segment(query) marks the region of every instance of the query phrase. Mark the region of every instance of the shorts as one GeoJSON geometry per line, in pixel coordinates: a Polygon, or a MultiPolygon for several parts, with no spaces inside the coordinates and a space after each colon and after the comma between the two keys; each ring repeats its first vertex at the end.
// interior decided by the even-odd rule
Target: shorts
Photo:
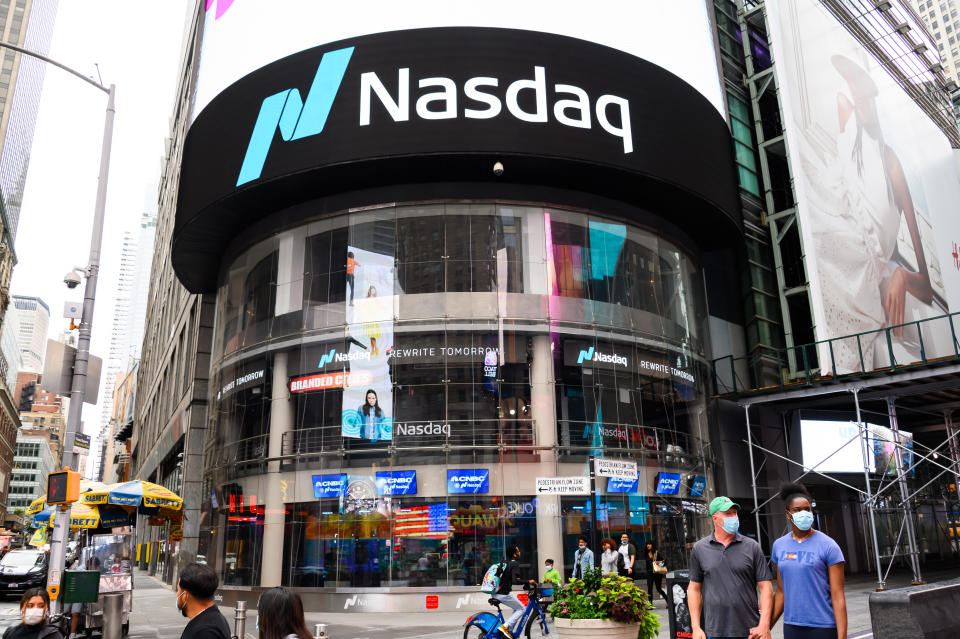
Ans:
{"type": "Polygon", "coordinates": [[[783,629],[783,633],[784,639],[837,639],[837,629],[834,627],[822,628],[824,627],[809,627],[784,624],[783,629]]]}
{"type": "Polygon", "coordinates": [[[63,613],[64,615],[81,614],[84,612],[84,604],[80,603],[74,603],[70,604],[64,604],[63,613]]]}

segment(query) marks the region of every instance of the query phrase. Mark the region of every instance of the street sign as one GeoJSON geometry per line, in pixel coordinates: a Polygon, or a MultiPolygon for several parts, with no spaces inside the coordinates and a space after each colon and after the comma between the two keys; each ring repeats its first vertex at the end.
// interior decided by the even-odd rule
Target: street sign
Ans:
{"type": "Polygon", "coordinates": [[[601,458],[594,458],[594,465],[595,475],[602,477],[615,477],[630,480],[637,478],[637,465],[635,461],[601,458]]]}
{"type": "Polygon", "coordinates": [[[89,455],[90,451],[90,436],[82,433],[76,433],[73,451],[75,455],[89,455]]]}
{"type": "Polygon", "coordinates": [[[536,477],[536,495],[546,494],[561,495],[590,495],[590,482],[589,477],[583,476],[575,476],[573,477],[536,477]]]}

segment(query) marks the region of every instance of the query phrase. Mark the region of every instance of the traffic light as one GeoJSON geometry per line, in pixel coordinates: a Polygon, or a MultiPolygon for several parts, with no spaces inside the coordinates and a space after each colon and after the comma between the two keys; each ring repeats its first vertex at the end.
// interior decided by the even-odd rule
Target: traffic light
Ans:
{"type": "Polygon", "coordinates": [[[79,495],[80,473],[74,472],[67,469],[59,472],[49,474],[47,481],[47,504],[67,504],[75,502],[79,500],[79,495]]]}

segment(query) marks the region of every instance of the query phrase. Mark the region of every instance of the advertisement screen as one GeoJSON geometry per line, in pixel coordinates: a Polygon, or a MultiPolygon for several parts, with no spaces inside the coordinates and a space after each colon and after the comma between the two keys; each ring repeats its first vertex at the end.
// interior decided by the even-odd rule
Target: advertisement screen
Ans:
{"type": "Polygon", "coordinates": [[[312,475],[314,498],[325,498],[340,497],[344,496],[347,485],[347,474],[329,474],[325,475],[312,475]]]}
{"type": "Polygon", "coordinates": [[[637,491],[639,480],[639,472],[638,476],[632,480],[616,477],[609,477],[607,484],[607,493],[634,493],[637,491]]]}
{"type": "MultiPolygon", "coordinates": [[[[810,470],[825,473],[862,473],[864,469],[864,457],[861,438],[857,435],[859,430],[855,422],[841,421],[800,420],[802,460],[805,471],[810,470]]],[[[868,460],[871,470],[873,469],[872,460],[868,460]]]]}
{"type": "Polygon", "coordinates": [[[706,476],[693,476],[690,486],[690,496],[697,497],[703,496],[706,485],[706,476]]]}
{"type": "Polygon", "coordinates": [[[658,476],[656,492],[659,494],[675,495],[679,493],[680,483],[680,474],[660,472],[658,476]]]}
{"type": "MultiPolygon", "coordinates": [[[[882,426],[869,424],[871,460],[871,471],[891,476],[897,475],[897,465],[895,452],[896,448],[894,432],[889,428],[882,426]]],[[[899,433],[903,465],[905,470],[909,468],[913,462],[913,434],[901,430],[899,433]]],[[[910,470],[907,474],[912,478],[915,474],[915,470],[910,470]]]]}
{"type": "Polygon", "coordinates": [[[489,492],[489,469],[447,469],[447,492],[452,494],[471,493],[469,494],[485,493],[489,492]]]}
{"type": "Polygon", "coordinates": [[[427,27],[495,27],[532,30],[578,38],[618,49],[647,60],[677,75],[705,95],[720,112],[724,111],[707,3],[702,0],[664,3],[657,0],[635,0],[629,3],[601,0],[585,12],[582,4],[566,0],[560,2],[495,0],[478,3],[456,3],[443,0],[418,0],[415,11],[408,4],[380,0],[334,4],[312,0],[244,0],[240,2],[220,1],[207,3],[195,100],[194,117],[224,88],[256,69],[294,53],[326,43],[368,34],[427,27]],[[675,33],[663,24],[683,24],[683,47],[678,47],[675,33]],[[256,46],[251,45],[250,34],[256,34],[256,46]]]}
{"type": "Polygon", "coordinates": [[[841,23],[817,0],[769,3],[767,7],[793,174],[817,340],[841,338],[820,349],[820,364],[840,374],[891,366],[889,350],[900,364],[954,354],[949,323],[940,320],[892,331],[890,345],[882,329],[942,315],[960,308],[960,260],[954,258],[960,227],[957,203],[960,199],[960,183],[949,140],[868,51],[851,36],[841,23]]]}
{"type": "Polygon", "coordinates": [[[410,470],[408,471],[395,471],[377,472],[375,475],[375,482],[378,495],[383,496],[410,495],[417,495],[416,471],[410,470]]]}

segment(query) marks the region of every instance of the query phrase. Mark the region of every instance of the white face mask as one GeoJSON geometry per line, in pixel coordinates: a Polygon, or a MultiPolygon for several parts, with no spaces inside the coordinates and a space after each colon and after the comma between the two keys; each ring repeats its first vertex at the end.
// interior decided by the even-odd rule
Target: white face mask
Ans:
{"type": "Polygon", "coordinates": [[[22,614],[23,620],[26,625],[36,625],[42,622],[47,614],[43,608],[26,608],[22,614]]]}

